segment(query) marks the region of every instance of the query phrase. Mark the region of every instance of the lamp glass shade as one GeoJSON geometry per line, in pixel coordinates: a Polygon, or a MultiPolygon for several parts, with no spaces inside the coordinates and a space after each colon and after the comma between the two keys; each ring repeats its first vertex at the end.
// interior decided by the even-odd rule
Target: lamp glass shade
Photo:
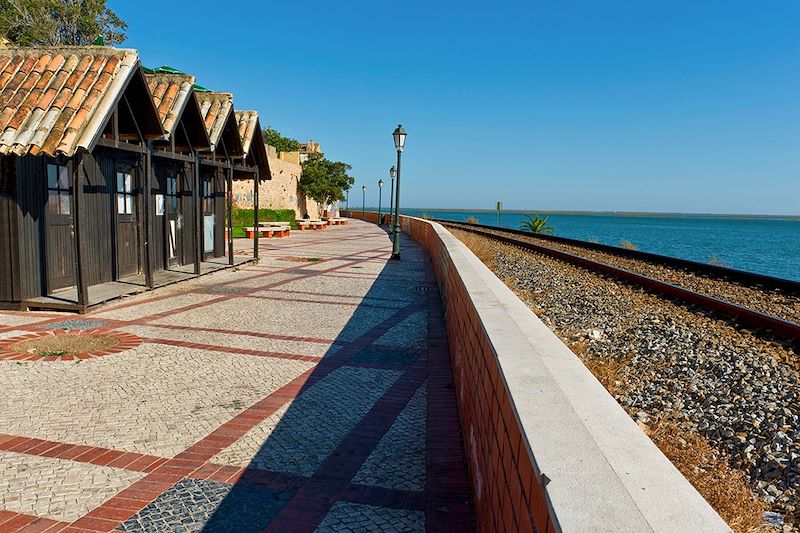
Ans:
{"type": "Polygon", "coordinates": [[[379,188],[382,188],[383,184],[383,180],[381,178],[378,183],[379,188]]]}
{"type": "Polygon", "coordinates": [[[398,125],[398,127],[394,130],[393,134],[394,142],[395,146],[398,151],[403,151],[406,137],[407,134],[402,125],[398,125]]]}
{"type": "Polygon", "coordinates": [[[390,176],[391,178],[395,178],[396,176],[396,170],[395,166],[392,166],[389,171],[390,176]]]}
{"type": "Polygon", "coordinates": [[[366,190],[366,186],[364,184],[362,187],[362,191],[365,191],[366,190]]]}

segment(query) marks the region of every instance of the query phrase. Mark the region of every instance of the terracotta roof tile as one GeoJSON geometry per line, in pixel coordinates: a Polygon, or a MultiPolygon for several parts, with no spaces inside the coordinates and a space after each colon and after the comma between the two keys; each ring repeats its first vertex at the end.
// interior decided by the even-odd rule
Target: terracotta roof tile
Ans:
{"type": "Polygon", "coordinates": [[[88,143],[102,126],[113,102],[138,64],[138,54],[135,50],[104,47],[60,47],[56,48],[0,48],[0,145],[0,153],[64,155],[71,156],[80,148],[89,148],[88,143]]]}
{"type": "Polygon", "coordinates": [[[171,135],[186,104],[192,93],[192,88],[195,82],[195,77],[190,75],[169,73],[144,74],[149,87],[163,127],[167,134],[171,135]]]}
{"type": "Polygon", "coordinates": [[[240,135],[245,156],[249,153],[258,122],[258,113],[255,111],[235,111],[235,117],[237,122],[240,135]]]}
{"type": "Polygon", "coordinates": [[[194,92],[200,105],[201,114],[204,120],[211,144],[213,149],[218,143],[223,132],[227,121],[230,114],[233,109],[233,99],[232,94],[228,93],[214,92],[194,92]]]}

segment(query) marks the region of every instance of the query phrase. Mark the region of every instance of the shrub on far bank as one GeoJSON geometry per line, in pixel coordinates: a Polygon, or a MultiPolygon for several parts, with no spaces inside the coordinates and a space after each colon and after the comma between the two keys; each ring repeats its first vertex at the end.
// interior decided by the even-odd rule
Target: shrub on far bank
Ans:
{"type": "Polygon", "coordinates": [[[532,215],[528,214],[520,224],[519,229],[536,234],[553,234],[553,227],[548,224],[548,216],[532,215]]]}
{"type": "Polygon", "coordinates": [[[629,241],[625,240],[621,240],[619,245],[620,247],[625,249],[634,251],[638,251],[638,247],[633,243],[629,241]]]}
{"type": "Polygon", "coordinates": [[[466,223],[473,224],[479,224],[479,219],[473,216],[469,216],[465,221],[466,223]]]}

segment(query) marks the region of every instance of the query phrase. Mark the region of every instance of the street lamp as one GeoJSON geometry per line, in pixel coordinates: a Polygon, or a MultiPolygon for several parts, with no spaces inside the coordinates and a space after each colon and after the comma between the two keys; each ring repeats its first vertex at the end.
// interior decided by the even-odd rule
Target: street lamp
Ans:
{"type": "Polygon", "coordinates": [[[402,125],[398,125],[393,134],[394,143],[397,151],[397,185],[395,193],[395,201],[394,210],[395,208],[393,239],[393,246],[392,259],[400,259],[399,222],[399,209],[401,154],[403,150],[407,134],[402,125]]]}
{"type": "Polygon", "coordinates": [[[378,225],[382,225],[381,213],[382,195],[383,180],[381,179],[380,178],[378,182],[379,192],[378,216],[378,225]]]}
{"type": "Polygon", "coordinates": [[[346,191],[346,210],[350,211],[349,210],[349,194],[350,188],[348,187],[346,191]]]}
{"type": "Polygon", "coordinates": [[[396,170],[394,166],[392,166],[389,171],[390,176],[391,180],[390,199],[390,207],[389,212],[390,218],[390,222],[389,226],[390,226],[389,232],[393,234],[393,210],[392,205],[393,207],[394,185],[394,181],[396,174],[396,170]]]}
{"type": "Polygon", "coordinates": [[[362,220],[366,219],[365,218],[365,196],[366,186],[362,184],[362,220]]]}

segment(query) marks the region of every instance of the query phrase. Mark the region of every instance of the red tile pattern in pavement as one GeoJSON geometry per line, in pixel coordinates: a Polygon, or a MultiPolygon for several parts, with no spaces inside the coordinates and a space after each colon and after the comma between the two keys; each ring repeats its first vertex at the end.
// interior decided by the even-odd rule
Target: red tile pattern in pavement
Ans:
{"type": "MultiPolygon", "coordinates": [[[[464,284],[444,245],[427,221],[401,216],[402,231],[421,244],[430,253],[446,306],[446,335],[454,369],[458,369],[453,378],[458,395],[458,407],[473,491],[477,530],[484,531],[548,532],[553,529],[544,492],[514,410],[509,392],[501,376],[497,359],[464,284]]],[[[434,425],[429,425],[428,441],[437,439],[437,432],[448,425],[457,427],[459,423],[452,410],[447,410],[434,425]]],[[[444,464],[429,474],[429,481],[446,483],[447,476],[457,471],[454,464],[444,464]]],[[[366,213],[366,220],[377,222],[377,213],[366,213]]],[[[441,405],[442,399],[429,398],[429,406],[441,405]]],[[[428,517],[428,528],[433,526],[435,518],[428,517]]],[[[361,219],[361,213],[353,212],[349,215],[361,219]]],[[[450,379],[449,369],[441,378],[450,379]]],[[[428,486],[428,494],[436,490],[428,486]]],[[[429,407],[428,417],[433,416],[429,407]]]]}
{"type": "MultiPolygon", "coordinates": [[[[139,346],[142,341],[138,336],[128,333],[116,331],[102,331],[97,329],[89,330],[76,330],[52,330],[35,332],[13,337],[0,341],[0,360],[31,361],[51,362],[56,361],[71,361],[77,359],[88,359],[122,352],[139,346]],[[96,334],[117,338],[118,345],[101,350],[60,356],[44,356],[16,351],[13,348],[17,343],[46,337],[66,335],[73,336],[79,335],[87,336],[96,334]]],[[[13,329],[23,329],[21,326],[13,329]]],[[[35,325],[43,324],[40,322],[35,325]]],[[[63,320],[63,316],[59,317],[63,320]]]]}
{"type": "MultiPolygon", "coordinates": [[[[111,335],[129,335],[116,330],[131,325],[225,333],[281,340],[340,345],[340,350],[323,358],[306,355],[243,349],[158,338],[145,338],[143,342],[192,348],[250,356],[308,361],[315,365],[284,386],[244,410],[175,457],[169,458],[13,435],[0,435],[0,450],[114,467],[147,474],[72,524],[0,510],[0,531],[112,531],[170,489],[177,482],[185,477],[228,483],[251,484],[281,491],[291,490],[295,494],[270,525],[272,531],[313,531],[336,501],[424,511],[428,531],[467,531],[473,528],[470,496],[465,477],[465,464],[443,314],[437,294],[429,294],[402,307],[353,341],[280,335],[224,328],[206,328],[152,324],[154,320],[236,298],[247,298],[262,290],[304,295],[303,302],[331,304],[313,297],[358,298],[334,293],[280,289],[286,284],[313,277],[338,275],[343,269],[368,262],[386,262],[389,242],[378,248],[360,249],[353,254],[321,259],[315,266],[333,260],[345,262],[329,268],[305,270],[297,266],[282,268],[249,267],[237,281],[264,279],[261,285],[132,320],[102,319],[109,324],[91,331],[111,335]],[[415,361],[403,368],[399,377],[311,477],[217,464],[210,459],[343,364],[397,369],[397,366],[354,362],[353,358],[403,320],[422,309],[428,312],[428,347],[415,361]],[[420,492],[351,484],[352,478],[423,382],[427,383],[426,491],[420,492]],[[290,278],[270,282],[271,275],[293,273],[290,278]]],[[[206,289],[200,288],[141,298],[102,309],[101,313],[155,302],[181,294],[201,293],[206,289]]],[[[313,249],[314,245],[330,244],[331,238],[314,238],[302,242],[268,243],[267,249],[313,249]]],[[[0,327],[0,331],[9,330],[35,331],[43,325],[64,319],[64,314],[36,314],[46,320],[25,325],[0,327]]],[[[352,229],[335,240],[357,242],[375,233],[362,227],[352,229]]],[[[431,284],[435,281],[429,270],[426,281],[431,284]]],[[[369,279],[369,274],[352,278],[369,279]]]]}

